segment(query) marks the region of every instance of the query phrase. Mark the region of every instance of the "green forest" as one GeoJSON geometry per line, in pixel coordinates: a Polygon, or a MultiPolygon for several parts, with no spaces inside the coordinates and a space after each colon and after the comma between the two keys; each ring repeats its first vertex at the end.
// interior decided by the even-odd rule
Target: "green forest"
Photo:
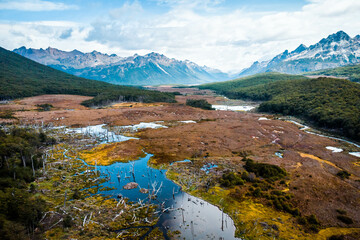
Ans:
{"type": "Polygon", "coordinates": [[[42,159],[42,149],[48,145],[54,144],[55,140],[46,136],[43,132],[36,132],[35,130],[18,128],[13,128],[5,131],[0,128],[0,235],[2,239],[29,239],[30,234],[32,237],[36,229],[46,207],[45,202],[38,197],[33,193],[35,189],[35,185],[31,183],[38,177],[38,169],[43,166],[42,159]]]}
{"type": "Polygon", "coordinates": [[[255,86],[259,85],[283,80],[306,79],[306,77],[298,75],[294,75],[272,72],[268,73],[261,73],[250,76],[237,79],[228,81],[215,83],[205,84],[199,86],[195,86],[201,89],[210,89],[215,90],[218,94],[223,94],[231,98],[236,98],[236,96],[232,96],[232,94],[243,88],[248,87],[255,86]]]}
{"type": "Polygon", "coordinates": [[[343,67],[339,67],[330,69],[326,69],[313,72],[305,73],[305,75],[322,75],[331,76],[348,78],[350,80],[356,82],[360,82],[360,64],[356,65],[352,65],[343,67]]]}
{"type": "MultiPolygon", "coordinates": [[[[212,89],[230,98],[239,99],[246,99],[264,101],[259,107],[259,112],[280,113],[286,115],[292,115],[311,122],[317,126],[331,130],[336,130],[343,135],[358,141],[360,140],[360,84],[341,79],[321,78],[317,79],[280,80],[275,82],[247,87],[230,88],[225,85],[213,85],[212,89]]],[[[234,80],[229,83],[235,86],[234,80]]]]}
{"type": "Polygon", "coordinates": [[[0,47],[0,100],[4,100],[20,98],[46,94],[69,94],[89,96],[94,96],[94,98],[83,103],[88,106],[102,105],[110,102],[119,100],[128,101],[157,102],[174,102],[174,95],[170,93],[164,93],[137,88],[110,84],[99,81],[85,79],[68,74],[40,64],[0,47]]]}

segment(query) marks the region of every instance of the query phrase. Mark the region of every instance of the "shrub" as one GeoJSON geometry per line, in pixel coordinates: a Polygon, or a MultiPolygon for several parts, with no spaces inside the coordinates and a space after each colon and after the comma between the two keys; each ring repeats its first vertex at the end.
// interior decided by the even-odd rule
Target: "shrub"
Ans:
{"type": "Polygon", "coordinates": [[[344,238],[345,240],[344,235],[333,235],[329,237],[328,240],[344,240],[344,238]]]}
{"type": "Polygon", "coordinates": [[[351,174],[345,170],[341,171],[340,170],[337,174],[337,177],[338,175],[341,179],[345,180],[343,179],[349,179],[349,178],[351,174]]]}
{"type": "Polygon", "coordinates": [[[73,226],[73,221],[70,215],[66,215],[64,218],[63,222],[63,226],[64,228],[68,228],[73,226]]]}
{"type": "Polygon", "coordinates": [[[278,166],[264,163],[257,163],[250,159],[246,159],[246,163],[244,167],[248,172],[252,172],[256,174],[256,175],[260,177],[267,178],[274,180],[280,179],[286,176],[286,171],[279,167],[278,166]]]}
{"type": "Polygon", "coordinates": [[[207,110],[213,110],[212,105],[205,100],[203,99],[195,100],[197,99],[187,99],[186,104],[187,105],[193,107],[199,108],[207,110]]]}
{"type": "Polygon", "coordinates": [[[341,221],[346,224],[352,224],[353,222],[353,220],[349,217],[343,215],[339,215],[338,217],[337,215],[337,219],[341,221]]]}
{"type": "Polygon", "coordinates": [[[320,223],[317,219],[315,215],[312,214],[312,215],[304,217],[300,216],[297,218],[297,222],[298,220],[299,224],[304,225],[306,229],[311,230],[309,231],[317,232],[319,231],[320,223]]]}
{"type": "Polygon", "coordinates": [[[14,117],[14,112],[10,110],[4,110],[6,111],[1,111],[0,114],[0,118],[7,119],[16,119],[15,115],[14,117]]]}
{"type": "Polygon", "coordinates": [[[53,105],[49,104],[45,103],[47,104],[41,104],[35,105],[38,107],[38,111],[50,111],[51,109],[52,107],[53,109],[53,105]]]}
{"type": "Polygon", "coordinates": [[[237,185],[243,185],[244,183],[243,179],[237,174],[233,172],[223,173],[221,180],[220,178],[220,184],[224,187],[231,187],[237,185]]]}
{"type": "Polygon", "coordinates": [[[344,210],[340,209],[336,209],[337,212],[342,215],[346,215],[348,213],[344,210]]]}

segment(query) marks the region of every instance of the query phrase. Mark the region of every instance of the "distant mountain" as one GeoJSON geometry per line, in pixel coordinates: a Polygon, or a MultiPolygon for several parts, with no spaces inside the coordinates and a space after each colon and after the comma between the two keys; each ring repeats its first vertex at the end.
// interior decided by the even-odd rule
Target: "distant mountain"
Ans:
{"type": "Polygon", "coordinates": [[[258,73],[267,72],[279,72],[291,74],[299,74],[304,72],[315,71],[323,69],[332,68],[353,64],[360,63],[360,34],[352,38],[343,31],[336,32],[338,33],[330,35],[319,42],[308,47],[302,44],[291,53],[287,50],[268,61],[256,62],[249,68],[243,70],[239,76],[246,76],[258,73]]]}
{"type": "Polygon", "coordinates": [[[21,47],[12,51],[40,63],[74,75],[86,78],[93,79],[115,84],[128,85],[147,85],[170,84],[197,84],[209,82],[220,81],[229,79],[228,75],[218,70],[209,68],[205,66],[202,67],[190,61],[181,61],[174,59],[170,59],[163,55],[153,52],[142,56],[136,55],[123,58],[114,54],[110,55],[94,51],[90,53],[85,53],[75,50],[68,52],[59,50],[54,48],[40,49],[36,49],[21,47]]]}
{"type": "Polygon", "coordinates": [[[90,96],[94,96],[94,98],[83,103],[88,106],[96,105],[100,105],[119,100],[125,101],[160,102],[174,102],[174,95],[172,94],[146,90],[134,87],[120,86],[94,80],[90,80],[74,76],[52,68],[38,63],[0,47],[0,100],[5,100],[47,94],[70,94],[90,96]]]}

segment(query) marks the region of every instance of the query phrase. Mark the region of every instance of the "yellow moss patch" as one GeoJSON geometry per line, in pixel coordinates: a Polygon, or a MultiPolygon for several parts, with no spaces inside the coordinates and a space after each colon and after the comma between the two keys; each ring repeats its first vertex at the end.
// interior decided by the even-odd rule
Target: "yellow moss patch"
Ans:
{"type": "Polygon", "coordinates": [[[145,153],[141,149],[136,140],[129,140],[129,141],[111,144],[103,144],[88,151],[83,151],[79,154],[81,158],[89,164],[93,165],[97,164],[98,165],[110,165],[116,162],[125,162],[138,159],[140,157],[144,157],[145,153]]]}
{"type": "Polygon", "coordinates": [[[193,194],[202,198],[211,203],[224,208],[224,212],[230,215],[234,221],[237,229],[237,234],[243,233],[248,239],[273,239],[273,236],[265,235],[269,232],[274,232],[274,230],[268,229],[264,229],[259,222],[266,222],[269,226],[276,225],[279,229],[279,239],[288,239],[292,237],[296,239],[309,239],[309,235],[304,233],[296,222],[294,218],[289,214],[277,211],[272,208],[259,203],[257,203],[250,199],[246,199],[242,201],[237,201],[228,195],[233,191],[223,189],[219,187],[215,187],[210,189],[207,193],[198,191],[191,192],[193,194]]]}
{"type": "Polygon", "coordinates": [[[306,158],[308,158],[319,161],[321,164],[322,166],[324,162],[325,163],[334,167],[340,170],[343,170],[337,166],[333,163],[329,161],[322,159],[313,155],[304,153],[298,152],[299,153],[301,157],[306,158]]]}
{"type": "Polygon", "coordinates": [[[191,192],[191,194],[201,198],[224,209],[224,210],[235,222],[237,236],[241,233],[248,239],[273,239],[273,236],[268,236],[267,233],[275,231],[271,229],[264,229],[260,223],[263,222],[267,223],[270,227],[274,225],[278,226],[278,239],[308,239],[325,240],[329,237],[336,234],[347,234],[360,231],[360,228],[329,228],[321,230],[319,233],[305,233],[301,226],[297,222],[295,218],[290,214],[278,211],[272,208],[256,202],[249,198],[237,201],[229,195],[234,190],[228,190],[217,187],[213,187],[207,192],[196,190],[191,192]]]}
{"type": "Polygon", "coordinates": [[[331,227],[322,230],[316,235],[314,239],[317,240],[325,240],[331,236],[336,235],[343,235],[353,233],[360,233],[360,228],[343,228],[335,227],[331,227]]]}

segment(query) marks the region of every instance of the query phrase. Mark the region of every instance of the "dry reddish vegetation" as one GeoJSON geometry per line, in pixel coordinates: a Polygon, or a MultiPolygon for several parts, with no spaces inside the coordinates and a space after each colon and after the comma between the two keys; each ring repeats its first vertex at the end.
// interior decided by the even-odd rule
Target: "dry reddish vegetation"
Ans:
{"type": "MultiPolygon", "coordinates": [[[[38,105],[46,104],[50,104],[53,106],[53,110],[66,110],[68,109],[75,110],[83,109],[81,110],[88,109],[80,104],[80,103],[93,97],[70,95],[42,95],[40,96],[31,97],[6,103],[7,104],[0,104],[0,113],[8,111],[13,112],[35,111],[38,109],[38,105]]],[[[15,120],[9,119],[1,119],[0,117],[0,122],[16,122],[15,120]]],[[[31,114],[29,114],[34,116],[38,113],[31,112],[31,114]]],[[[32,118],[35,119],[35,117],[32,118]]]]}
{"type": "Polygon", "coordinates": [[[37,96],[33,97],[25,98],[17,102],[21,105],[34,106],[44,104],[49,104],[53,105],[54,108],[61,109],[88,109],[80,104],[82,103],[80,102],[91,99],[92,97],[83,96],[71,95],[40,95],[42,96],[37,96]]]}
{"type": "MultiPolygon", "coordinates": [[[[360,166],[353,164],[359,161],[356,157],[349,155],[347,150],[349,146],[331,139],[309,134],[302,131],[294,124],[278,120],[271,120],[259,121],[260,114],[222,111],[207,111],[186,106],[182,104],[164,104],[144,105],[134,104],[103,109],[59,110],[44,112],[29,111],[25,112],[17,112],[16,116],[23,122],[34,122],[55,123],[55,125],[82,125],[107,123],[113,125],[126,125],[163,120],[170,127],[165,129],[150,129],[142,131],[137,134],[141,139],[137,141],[132,141],[132,148],[137,149],[143,148],[148,152],[154,154],[154,160],[158,163],[166,163],[187,158],[192,158],[215,162],[226,161],[232,163],[234,169],[241,170],[243,163],[238,153],[246,150],[255,161],[278,165],[286,170],[289,174],[288,191],[295,196],[292,200],[304,215],[315,214],[324,226],[347,226],[337,219],[338,214],[335,209],[345,210],[355,222],[349,226],[360,227],[360,166]],[[350,178],[343,180],[335,175],[341,170],[345,170],[352,174],[350,178]],[[346,150],[340,153],[334,153],[326,149],[326,146],[340,147],[346,150]],[[198,123],[181,124],[177,122],[181,120],[194,120],[198,123]],[[283,151],[283,159],[273,155],[279,150],[283,151]]],[[[122,154],[125,144],[122,144],[117,154],[122,154]]],[[[211,101],[216,102],[215,96],[207,96],[211,101]]],[[[204,98],[197,94],[196,98],[204,98]]],[[[179,100],[187,97],[179,96],[179,100]]],[[[70,108],[75,108],[76,103],[70,108]]]]}

